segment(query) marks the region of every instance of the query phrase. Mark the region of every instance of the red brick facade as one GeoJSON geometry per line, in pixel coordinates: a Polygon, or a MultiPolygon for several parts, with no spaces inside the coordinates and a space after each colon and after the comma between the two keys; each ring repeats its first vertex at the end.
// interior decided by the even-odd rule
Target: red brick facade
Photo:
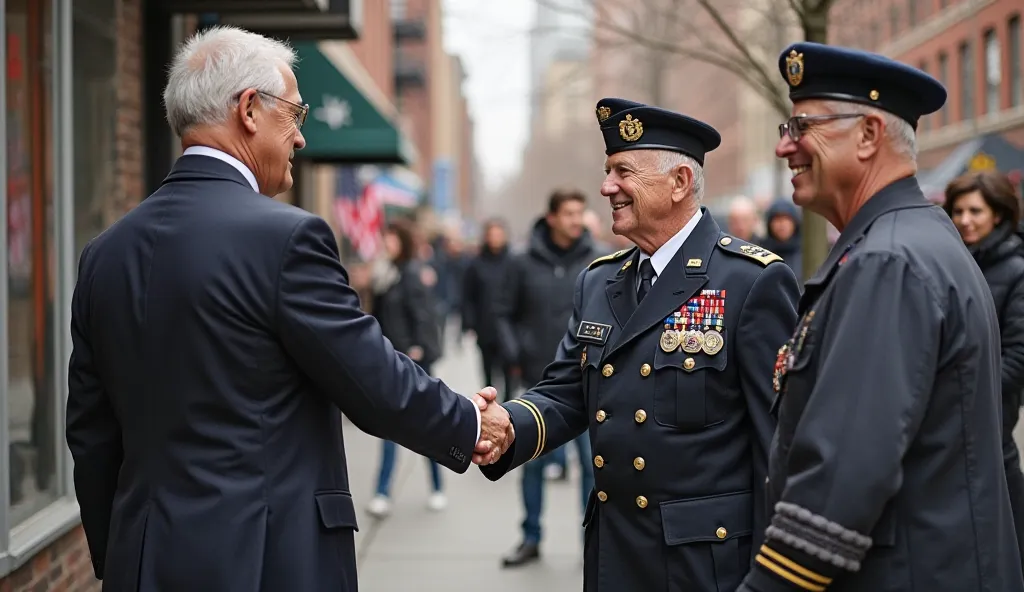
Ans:
{"type": "Polygon", "coordinates": [[[5,578],[0,580],[0,592],[100,592],[100,582],[95,579],[83,531],[80,526],[74,529],[5,578]]]}

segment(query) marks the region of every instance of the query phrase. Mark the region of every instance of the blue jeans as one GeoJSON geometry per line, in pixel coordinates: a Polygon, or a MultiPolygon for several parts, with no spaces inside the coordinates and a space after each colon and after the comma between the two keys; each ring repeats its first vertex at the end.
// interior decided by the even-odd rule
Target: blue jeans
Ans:
{"type": "MultiPolygon", "coordinates": [[[[377,485],[377,494],[385,497],[389,497],[391,479],[396,460],[398,446],[393,442],[385,440],[382,443],[382,453],[380,469],[377,485]]],[[[440,469],[438,463],[430,459],[426,459],[429,464],[433,492],[442,492],[442,483],[440,469]]]]}
{"type": "MultiPolygon", "coordinates": [[[[553,453],[549,453],[539,458],[527,463],[524,467],[522,482],[522,493],[526,516],[522,525],[525,544],[539,544],[542,538],[541,525],[545,481],[544,476],[544,468],[551,461],[547,457],[553,453]]],[[[588,432],[574,440],[577,447],[581,471],[581,512],[585,510],[590,493],[594,486],[594,480],[591,448],[588,432]]]]}

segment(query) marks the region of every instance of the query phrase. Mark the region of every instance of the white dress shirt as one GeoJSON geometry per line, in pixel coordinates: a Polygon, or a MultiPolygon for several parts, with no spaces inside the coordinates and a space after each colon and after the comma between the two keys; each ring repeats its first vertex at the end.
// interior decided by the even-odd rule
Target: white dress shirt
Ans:
{"type": "Polygon", "coordinates": [[[256,179],[252,171],[243,163],[234,157],[218,149],[204,146],[192,146],[184,150],[183,156],[192,155],[198,155],[211,157],[217,159],[230,165],[240,172],[246,179],[255,192],[261,193],[256,179]]]}
{"type": "MultiPolygon", "coordinates": [[[[246,178],[255,193],[260,193],[259,187],[254,174],[247,166],[236,158],[218,149],[205,146],[192,146],[184,150],[183,156],[190,155],[194,155],[205,156],[217,159],[230,165],[240,172],[246,178]]],[[[478,421],[477,434],[476,440],[479,441],[482,428],[482,422],[481,413],[476,403],[471,400],[478,421]]]]}
{"type": "MultiPolygon", "coordinates": [[[[697,212],[693,215],[686,225],[651,255],[649,256],[641,251],[638,264],[649,258],[656,276],[652,279],[652,286],[675,255],[685,242],[702,217],[702,211],[698,208],[697,212]]],[[[638,289],[640,279],[638,273],[638,289]]]]}

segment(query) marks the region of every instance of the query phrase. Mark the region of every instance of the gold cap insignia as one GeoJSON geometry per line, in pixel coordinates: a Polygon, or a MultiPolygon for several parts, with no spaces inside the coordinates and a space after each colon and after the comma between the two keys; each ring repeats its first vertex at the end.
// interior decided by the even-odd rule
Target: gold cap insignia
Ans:
{"type": "Polygon", "coordinates": [[[871,90],[869,94],[869,98],[874,101],[876,101],[880,98],[880,93],[876,90],[871,90]]]}
{"type": "Polygon", "coordinates": [[[804,73],[804,67],[803,54],[792,50],[786,58],[787,73],[787,77],[790,85],[794,86],[798,86],[802,81],[804,73]]]}
{"type": "Polygon", "coordinates": [[[642,137],[644,131],[642,122],[638,119],[634,119],[631,114],[627,114],[625,119],[619,122],[619,128],[621,138],[628,142],[634,142],[638,140],[642,137]]]}
{"type": "Polygon", "coordinates": [[[611,115],[611,109],[606,106],[601,106],[596,109],[597,118],[600,124],[608,119],[611,115]]]}
{"type": "Polygon", "coordinates": [[[996,163],[995,159],[988,155],[983,153],[978,153],[969,161],[968,170],[972,172],[977,171],[989,171],[996,170],[996,163]]]}

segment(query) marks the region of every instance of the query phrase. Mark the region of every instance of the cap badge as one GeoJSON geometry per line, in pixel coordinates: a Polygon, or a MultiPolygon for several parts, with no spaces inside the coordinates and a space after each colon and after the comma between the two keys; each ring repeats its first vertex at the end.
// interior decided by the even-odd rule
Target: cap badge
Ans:
{"type": "Polygon", "coordinates": [[[640,139],[643,134],[643,125],[641,121],[633,118],[631,114],[627,114],[625,119],[619,122],[619,128],[621,138],[628,142],[634,142],[640,139]]]}
{"type": "Polygon", "coordinates": [[[611,109],[606,106],[601,106],[596,109],[596,113],[599,123],[602,123],[608,119],[611,115],[611,109]]]}
{"type": "Polygon", "coordinates": [[[786,58],[787,76],[790,85],[794,86],[798,86],[802,81],[804,73],[804,67],[803,54],[792,50],[786,58]]]}

